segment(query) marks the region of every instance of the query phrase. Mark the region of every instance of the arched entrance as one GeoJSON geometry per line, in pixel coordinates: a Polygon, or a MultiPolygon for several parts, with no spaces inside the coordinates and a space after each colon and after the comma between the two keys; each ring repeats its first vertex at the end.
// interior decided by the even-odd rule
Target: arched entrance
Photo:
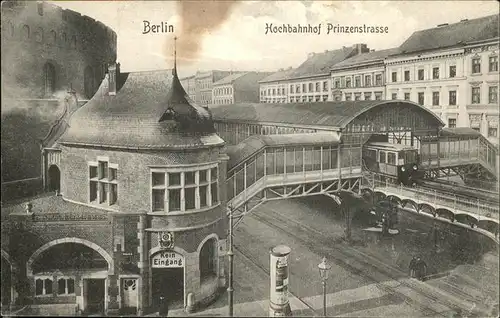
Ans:
{"type": "Polygon", "coordinates": [[[31,293],[34,298],[34,302],[47,304],[56,303],[75,303],[85,314],[104,314],[107,309],[108,287],[108,275],[113,272],[113,260],[107,252],[94,243],[79,238],[64,238],[47,243],[38,249],[30,258],[27,263],[27,275],[32,287],[31,293]]]}
{"type": "Polygon", "coordinates": [[[151,257],[152,281],[152,300],[154,308],[159,308],[160,304],[160,297],[164,297],[164,300],[169,304],[169,308],[184,308],[184,272],[185,260],[183,255],[173,250],[164,250],[154,253],[151,257]]]}
{"type": "Polygon", "coordinates": [[[216,238],[209,238],[203,245],[200,251],[199,256],[200,283],[202,284],[206,281],[217,278],[217,257],[218,259],[217,251],[218,253],[217,246],[217,242],[216,238]]]}
{"type": "Polygon", "coordinates": [[[49,168],[48,172],[49,180],[49,191],[60,191],[60,171],[58,167],[54,165],[51,165],[49,168]]]}

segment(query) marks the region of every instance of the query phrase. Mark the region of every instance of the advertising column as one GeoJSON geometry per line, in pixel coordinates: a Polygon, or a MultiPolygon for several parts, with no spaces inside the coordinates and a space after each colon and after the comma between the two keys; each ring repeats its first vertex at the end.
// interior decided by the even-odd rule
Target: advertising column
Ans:
{"type": "Polygon", "coordinates": [[[269,315],[270,317],[291,316],[292,314],[289,302],[288,294],[289,276],[288,260],[291,250],[288,246],[280,245],[271,249],[270,254],[270,277],[271,281],[270,286],[270,300],[269,315]]]}

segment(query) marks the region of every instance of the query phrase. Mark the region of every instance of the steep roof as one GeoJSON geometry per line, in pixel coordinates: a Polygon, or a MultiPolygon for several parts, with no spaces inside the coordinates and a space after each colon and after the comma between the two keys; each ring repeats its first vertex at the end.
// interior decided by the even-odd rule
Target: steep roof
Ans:
{"type": "Polygon", "coordinates": [[[400,47],[401,53],[403,54],[449,47],[490,39],[497,38],[499,34],[498,28],[499,18],[498,14],[475,19],[465,20],[460,22],[414,32],[400,47]]]}
{"type": "Polygon", "coordinates": [[[371,101],[353,101],[331,102],[291,103],[239,103],[231,105],[216,105],[211,107],[214,120],[229,121],[280,123],[309,126],[317,126],[328,127],[334,129],[344,128],[353,120],[360,115],[374,107],[388,105],[391,107],[399,107],[406,106],[415,108],[423,114],[437,127],[441,127],[442,123],[438,117],[432,112],[422,106],[406,101],[381,101],[373,100],[371,101]]]}
{"type": "Polygon", "coordinates": [[[69,128],[59,141],[63,144],[78,144],[92,146],[143,149],[164,149],[196,148],[222,144],[223,140],[216,135],[209,110],[195,104],[188,96],[181,84],[174,69],[172,74],[170,70],[129,73],[122,87],[112,97],[108,93],[108,83],[107,78],[103,81],[98,91],[90,101],[74,113],[69,123],[69,128]]]}
{"type": "Polygon", "coordinates": [[[221,85],[230,84],[235,80],[247,74],[246,72],[241,72],[243,73],[237,73],[229,75],[213,83],[213,86],[221,85]]]}
{"type": "Polygon", "coordinates": [[[383,61],[387,56],[396,54],[400,51],[399,48],[392,48],[383,50],[364,53],[353,56],[340,62],[332,67],[332,70],[336,70],[370,63],[378,61],[383,61]]]}
{"type": "Polygon", "coordinates": [[[354,53],[356,49],[355,47],[345,47],[336,50],[321,52],[323,53],[312,53],[305,62],[303,62],[300,66],[296,68],[292,75],[289,77],[296,78],[324,74],[329,74],[331,68],[339,62],[343,61],[354,53]]]}
{"type": "Polygon", "coordinates": [[[272,82],[282,80],[288,79],[290,76],[295,70],[296,69],[291,68],[289,69],[283,70],[273,73],[266,77],[261,80],[260,83],[272,82]]]}

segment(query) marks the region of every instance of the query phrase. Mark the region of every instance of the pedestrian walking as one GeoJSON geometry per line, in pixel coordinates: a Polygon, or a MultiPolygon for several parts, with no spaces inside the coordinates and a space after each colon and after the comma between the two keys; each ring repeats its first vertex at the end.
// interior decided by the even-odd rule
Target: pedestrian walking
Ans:
{"type": "Polygon", "coordinates": [[[162,295],[161,297],[160,295],[159,310],[159,316],[162,317],[167,317],[168,315],[168,301],[164,295],[162,295]]]}
{"type": "Polygon", "coordinates": [[[417,257],[416,264],[415,263],[417,279],[423,281],[426,275],[427,267],[426,263],[425,263],[421,257],[417,257]]]}
{"type": "Polygon", "coordinates": [[[415,278],[416,276],[415,272],[416,266],[417,257],[415,256],[413,256],[410,262],[409,267],[409,273],[410,277],[415,278]]]}

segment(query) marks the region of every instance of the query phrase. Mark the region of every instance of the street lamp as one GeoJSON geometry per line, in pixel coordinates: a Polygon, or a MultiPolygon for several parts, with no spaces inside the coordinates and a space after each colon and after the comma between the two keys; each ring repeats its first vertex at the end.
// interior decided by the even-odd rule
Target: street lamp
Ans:
{"type": "Polygon", "coordinates": [[[326,257],[323,257],[322,261],[318,266],[320,277],[322,281],[323,293],[323,316],[326,317],[326,282],[328,278],[328,274],[331,267],[327,262],[326,257]]]}
{"type": "Polygon", "coordinates": [[[228,315],[229,317],[233,317],[233,291],[234,293],[233,284],[233,242],[232,238],[233,218],[233,209],[231,205],[227,207],[230,209],[229,218],[229,249],[227,255],[228,255],[229,269],[228,278],[229,282],[228,283],[228,287],[227,291],[228,293],[229,311],[228,315]]]}

